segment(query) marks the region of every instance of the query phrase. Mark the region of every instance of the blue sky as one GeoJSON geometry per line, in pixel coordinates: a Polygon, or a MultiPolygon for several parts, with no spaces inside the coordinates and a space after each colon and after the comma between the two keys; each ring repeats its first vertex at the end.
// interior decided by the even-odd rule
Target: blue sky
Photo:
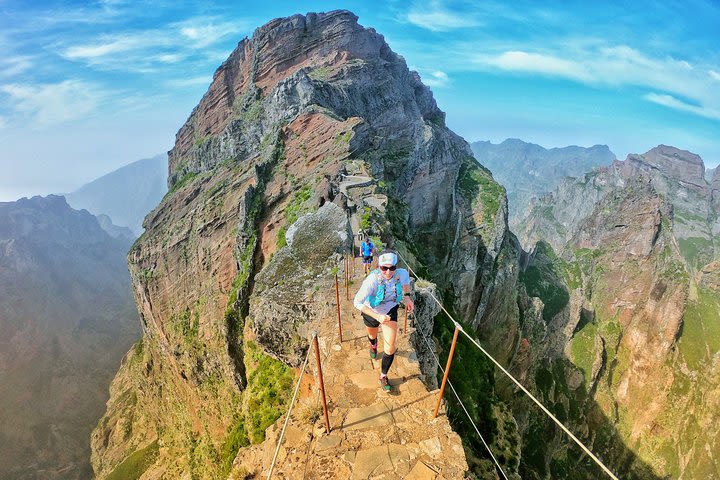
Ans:
{"type": "Polygon", "coordinates": [[[24,196],[69,191],[125,164],[171,149],[175,134],[205,92],[215,70],[243,37],[273,18],[299,13],[347,8],[359,15],[361,25],[375,28],[432,89],[441,109],[447,112],[447,124],[468,141],[519,138],[548,147],[607,144],[621,160],[629,153],[642,153],[663,142],[700,154],[709,167],[720,163],[720,3],[707,1],[660,2],[617,2],[511,2],[388,1],[290,2],[191,2],[156,0],[142,3],[111,0],[97,2],[0,0],[0,202],[24,196]]]}

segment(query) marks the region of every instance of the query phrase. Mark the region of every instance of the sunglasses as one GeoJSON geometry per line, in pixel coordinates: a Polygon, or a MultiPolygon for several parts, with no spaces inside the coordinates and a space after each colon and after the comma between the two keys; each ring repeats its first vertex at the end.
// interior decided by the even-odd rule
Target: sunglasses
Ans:
{"type": "Polygon", "coordinates": [[[397,266],[393,266],[395,265],[391,266],[380,266],[380,269],[383,271],[388,271],[386,270],[395,271],[397,268],[397,266]]]}

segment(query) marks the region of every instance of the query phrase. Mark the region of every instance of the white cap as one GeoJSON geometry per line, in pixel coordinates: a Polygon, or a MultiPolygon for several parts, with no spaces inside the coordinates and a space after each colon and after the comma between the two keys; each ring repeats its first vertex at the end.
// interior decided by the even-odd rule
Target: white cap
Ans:
{"type": "Polygon", "coordinates": [[[397,255],[394,253],[385,253],[379,256],[378,265],[387,266],[392,266],[397,264],[397,255]]]}

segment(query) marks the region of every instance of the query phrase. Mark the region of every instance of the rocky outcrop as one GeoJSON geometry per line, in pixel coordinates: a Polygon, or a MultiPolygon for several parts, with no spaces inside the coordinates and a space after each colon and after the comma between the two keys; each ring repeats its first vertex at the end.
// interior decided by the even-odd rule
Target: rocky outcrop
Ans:
{"type": "Polygon", "coordinates": [[[123,355],[141,333],[133,301],[125,257],[132,240],[113,238],[102,229],[97,218],[85,211],[72,210],[63,197],[50,195],[0,204],[0,367],[0,477],[7,479],[45,478],[52,479],[84,479],[92,475],[89,460],[88,436],[103,411],[109,385],[123,355]]]}
{"type": "Polygon", "coordinates": [[[317,307],[321,302],[329,300],[327,292],[331,290],[329,282],[332,267],[340,260],[339,252],[348,251],[350,239],[347,216],[343,209],[329,202],[314,213],[302,217],[286,231],[287,245],[276,253],[261,272],[257,274],[250,304],[249,318],[257,341],[274,357],[292,366],[300,366],[307,348],[306,339],[310,336],[305,326],[310,322],[332,317],[330,309],[317,307]]]}

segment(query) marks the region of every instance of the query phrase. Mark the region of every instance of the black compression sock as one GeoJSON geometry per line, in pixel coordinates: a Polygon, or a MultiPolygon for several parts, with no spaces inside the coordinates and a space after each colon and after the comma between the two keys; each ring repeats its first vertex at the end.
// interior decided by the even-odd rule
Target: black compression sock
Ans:
{"type": "Polygon", "coordinates": [[[378,339],[377,338],[373,339],[368,336],[368,339],[373,348],[375,348],[377,347],[377,343],[378,339]]]}
{"type": "Polygon", "coordinates": [[[385,353],[383,353],[383,355],[381,365],[381,370],[383,375],[387,375],[388,371],[392,364],[394,359],[394,353],[389,355],[385,353]]]}

